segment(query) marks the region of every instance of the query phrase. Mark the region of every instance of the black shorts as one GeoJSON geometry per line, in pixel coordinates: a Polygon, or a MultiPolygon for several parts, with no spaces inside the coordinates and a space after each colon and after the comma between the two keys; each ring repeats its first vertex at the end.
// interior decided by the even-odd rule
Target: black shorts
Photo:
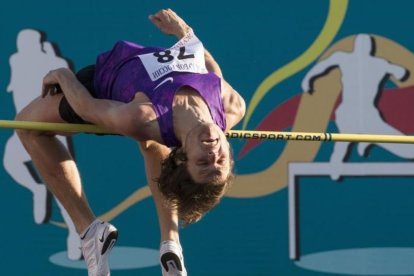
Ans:
{"type": "MultiPolygon", "coordinates": [[[[60,102],[59,107],[59,113],[62,119],[68,123],[87,124],[88,122],[82,119],[73,109],[65,97],[63,97],[60,102]]],[[[94,81],[95,65],[90,65],[78,71],[76,74],[77,79],[83,84],[92,96],[96,95],[95,94],[94,85],[94,81]]]]}

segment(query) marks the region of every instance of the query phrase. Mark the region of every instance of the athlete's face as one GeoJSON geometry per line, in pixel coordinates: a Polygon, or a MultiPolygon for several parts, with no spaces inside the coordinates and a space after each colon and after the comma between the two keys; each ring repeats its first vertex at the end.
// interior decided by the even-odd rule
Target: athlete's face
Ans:
{"type": "Polygon", "coordinates": [[[222,130],[216,124],[201,124],[193,129],[187,136],[184,147],[185,149],[187,160],[187,168],[194,181],[199,183],[216,182],[221,182],[226,179],[231,171],[230,164],[230,146],[222,130]]]}

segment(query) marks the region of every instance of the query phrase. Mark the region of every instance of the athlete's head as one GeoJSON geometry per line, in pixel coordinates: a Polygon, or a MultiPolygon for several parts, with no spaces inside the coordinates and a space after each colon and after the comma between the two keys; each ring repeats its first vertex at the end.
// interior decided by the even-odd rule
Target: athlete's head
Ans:
{"type": "Polygon", "coordinates": [[[187,224],[198,221],[202,215],[218,204],[220,200],[228,189],[234,177],[233,172],[233,160],[230,146],[222,130],[214,124],[200,124],[189,132],[181,148],[176,148],[164,162],[161,174],[159,180],[159,186],[161,191],[170,203],[177,208],[180,220],[187,224]]]}

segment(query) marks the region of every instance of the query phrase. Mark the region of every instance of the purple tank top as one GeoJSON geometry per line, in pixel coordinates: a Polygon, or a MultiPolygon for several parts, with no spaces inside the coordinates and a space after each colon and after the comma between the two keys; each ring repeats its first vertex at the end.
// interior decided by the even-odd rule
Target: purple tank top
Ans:
{"type": "MultiPolygon", "coordinates": [[[[96,68],[94,82],[96,97],[103,99],[110,99],[120,101],[126,103],[132,101],[137,91],[143,92],[150,100],[154,107],[156,113],[161,135],[164,141],[165,145],[170,147],[181,146],[174,133],[173,122],[172,105],[174,96],[177,91],[184,86],[188,86],[197,91],[209,107],[210,113],[214,122],[224,131],[226,127],[225,113],[221,97],[221,81],[219,77],[213,73],[202,74],[183,72],[176,72],[172,71],[156,81],[152,81],[138,56],[143,54],[157,52],[165,50],[166,48],[146,47],[125,41],[118,41],[111,51],[105,52],[97,57],[96,68]]],[[[167,66],[162,70],[168,70],[167,66]]]]}

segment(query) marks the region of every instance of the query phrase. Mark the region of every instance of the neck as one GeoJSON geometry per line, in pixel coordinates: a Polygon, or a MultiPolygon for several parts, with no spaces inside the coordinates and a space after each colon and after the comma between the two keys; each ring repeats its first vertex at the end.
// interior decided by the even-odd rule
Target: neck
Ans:
{"type": "Polygon", "coordinates": [[[197,92],[190,90],[185,92],[185,95],[180,93],[175,97],[173,109],[173,117],[174,129],[177,139],[183,144],[189,132],[201,124],[206,123],[212,123],[213,121],[209,110],[203,99],[199,95],[197,92]]]}

